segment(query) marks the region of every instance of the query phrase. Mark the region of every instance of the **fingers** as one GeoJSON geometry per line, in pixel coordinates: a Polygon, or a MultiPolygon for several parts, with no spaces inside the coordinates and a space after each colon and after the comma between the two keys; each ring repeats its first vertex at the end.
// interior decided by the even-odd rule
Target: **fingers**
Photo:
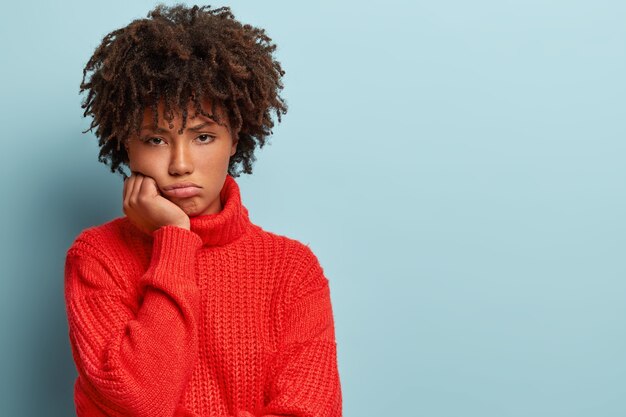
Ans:
{"type": "Polygon", "coordinates": [[[126,203],[127,186],[130,177],[128,177],[124,179],[123,186],[123,194],[122,199],[123,207],[124,207],[126,203]]]}
{"type": "Polygon", "coordinates": [[[123,194],[123,209],[125,214],[129,215],[130,211],[141,210],[138,205],[147,203],[157,196],[161,195],[160,191],[156,182],[153,177],[146,176],[139,172],[132,171],[132,174],[124,181],[123,194]]]}
{"type": "Polygon", "coordinates": [[[124,181],[123,200],[123,206],[125,214],[129,208],[131,204],[135,205],[137,201],[137,197],[136,193],[139,189],[138,184],[140,187],[143,175],[137,172],[132,171],[131,175],[124,181]]]}
{"type": "Polygon", "coordinates": [[[144,177],[144,178],[141,185],[140,193],[141,193],[146,196],[154,197],[159,195],[158,187],[154,178],[150,177],[144,177]]]}
{"type": "Polygon", "coordinates": [[[135,206],[139,203],[141,185],[144,179],[144,175],[138,174],[133,184],[132,190],[130,194],[129,201],[129,202],[131,206],[135,206]]]}
{"type": "Polygon", "coordinates": [[[129,207],[129,205],[130,197],[136,177],[133,172],[124,182],[123,201],[123,209],[126,214],[129,207]]]}

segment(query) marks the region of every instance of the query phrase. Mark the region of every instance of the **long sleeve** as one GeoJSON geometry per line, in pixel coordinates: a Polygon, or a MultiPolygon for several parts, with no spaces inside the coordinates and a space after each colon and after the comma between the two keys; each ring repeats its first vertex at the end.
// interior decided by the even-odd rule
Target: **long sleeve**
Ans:
{"type": "Polygon", "coordinates": [[[282,327],[281,346],[273,362],[268,388],[269,403],[255,414],[249,410],[238,411],[235,417],[342,417],[342,393],[337,361],[337,348],[329,283],[315,255],[307,248],[303,271],[305,276],[297,286],[294,297],[285,310],[282,327]]]}
{"type": "Polygon", "coordinates": [[[199,292],[194,277],[196,252],[203,243],[196,234],[175,226],[165,226],[155,231],[149,267],[138,281],[139,307],[133,307],[128,294],[119,283],[121,278],[111,258],[97,249],[93,240],[79,240],[68,250],[65,268],[65,296],[72,353],[82,382],[81,386],[88,398],[76,399],[78,417],[105,416],[172,416],[188,381],[197,356],[198,340],[198,325],[200,310],[199,292]]]}

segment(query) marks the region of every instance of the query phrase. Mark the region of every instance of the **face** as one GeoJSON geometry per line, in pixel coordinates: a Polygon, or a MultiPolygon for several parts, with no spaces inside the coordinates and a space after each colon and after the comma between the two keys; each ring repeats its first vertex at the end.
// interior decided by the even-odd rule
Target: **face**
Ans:
{"type": "MultiPolygon", "coordinates": [[[[180,112],[174,115],[173,128],[169,129],[168,122],[163,119],[163,100],[158,105],[159,126],[155,129],[152,109],[148,108],[144,111],[141,134],[131,136],[125,144],[129,159],[130,170],[153,178],[161,191],[161,195],[176,204],[190,217],[199,215],[219,213],[222,209],[220,198],[220,192],[226,178],[230,157],[235,154],[237,145],[237,133],[232,132],[226,116],[222,108],[216,107],[222,125],[200,114],[195,114],[195,110],[190,102],[184,133],[178,134],[183,122],[180,112]],[[198,186],[197,194],[192,196],[174,196],[163,191],[166,187],[183,182],[192,182],[198,186]]],[[[207,113],[211,113],[211,102],[205,99],[202,103],[203,109],[207,113]]]]}

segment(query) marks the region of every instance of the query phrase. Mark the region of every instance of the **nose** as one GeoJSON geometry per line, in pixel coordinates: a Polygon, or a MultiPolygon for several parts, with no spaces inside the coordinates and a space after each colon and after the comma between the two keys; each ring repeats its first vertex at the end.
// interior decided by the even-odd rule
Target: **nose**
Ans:
{"type": "Polygon", "coordinates": [[[173,145],[171,153],[170,160],[169,171],[170,175],[184,175],[189,174],[193,172],[193,165],[192,156],[188,147],[183,141],[179,141],[177,144],[173,145]]]}

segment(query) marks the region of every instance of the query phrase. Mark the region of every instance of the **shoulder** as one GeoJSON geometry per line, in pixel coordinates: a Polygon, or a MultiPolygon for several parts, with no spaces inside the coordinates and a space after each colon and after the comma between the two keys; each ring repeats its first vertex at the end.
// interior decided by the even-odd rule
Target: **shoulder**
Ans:
{"type": "Polygon", "coordinates": [[[323,288],[329,285],[329,281],[325,275],[324,269],[318,257],[314,252],[309,243],[305,243],[292,237],[264,230],[257,226],[260,238],[273,243],[278,250],[275,255],[281,257],[282,264],[284,265],[286,300],[287,304],[298,298],[303,297],[309,293],[323,288]]]}
{"type": "Polygon", "coordinates": [[[265,230],[259,226],[254,226],[256,232],[257,238],[278,249],[277,254],[283,257],[287,265],[294,269],[302,271],[316,266],[321,268],[318,257],[315,254],[309,243],[305,243],[292,237],[265,230]]]}
{"type": "Polygon", "coordinates": [[[67,250],[65,261],[65,272],[67,285],[74,285],[79,281],[92,288],[105,288],[128,289],[127,275],[135,269],[138,263],[136,258],[146,251],[143,244],[138,244],[139,240],[151,239],[147,235],[141,236],[141,232],[133,226],[126,217],[119,217],[103,224],[87,228],[81,231],[67,250]]]}
{"type": "Polygon", "coordinates": [[[125,216],[115,218],[105,223],[83,229],[76,237],[70,246],[67,250],[67,254],[78,252],[87,253],[96,256],[106,256],[115,257],[115,254],[121,254],[130,249],[129,245],[138,246],[133,244],[133,241],[139,240],[141,241],[149,239],[147,235],[143,237],[125,216]]]}

